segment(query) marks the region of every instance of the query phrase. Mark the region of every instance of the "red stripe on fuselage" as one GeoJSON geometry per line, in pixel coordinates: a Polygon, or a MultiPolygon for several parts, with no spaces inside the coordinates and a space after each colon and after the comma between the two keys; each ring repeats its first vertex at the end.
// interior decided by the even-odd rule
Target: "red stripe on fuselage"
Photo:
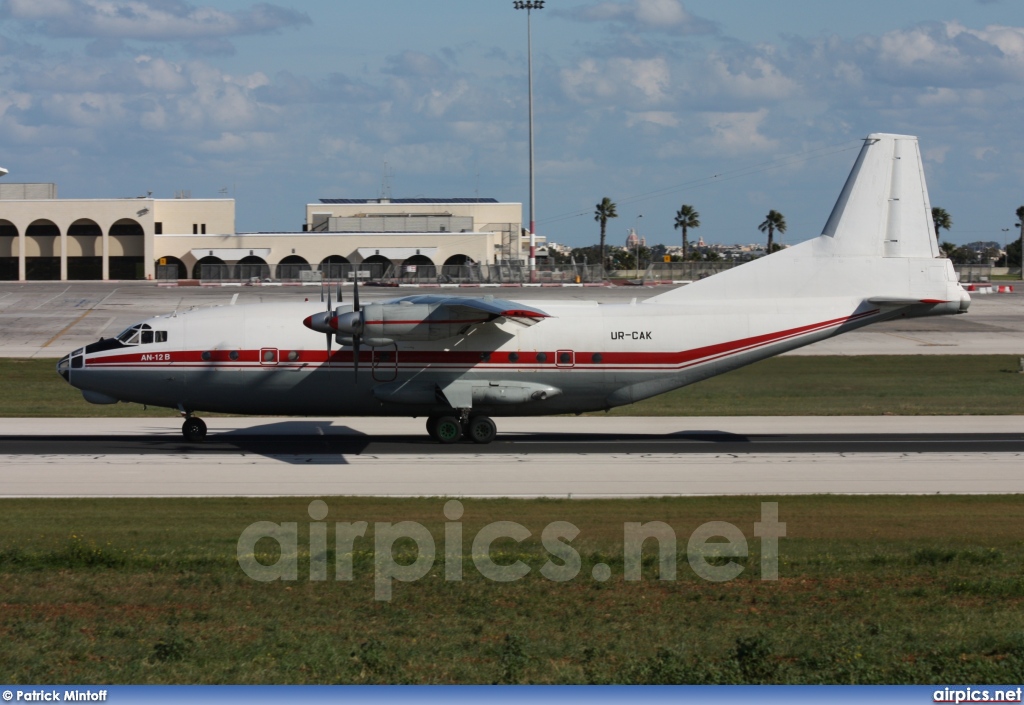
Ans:
{"type": "MultiPolygon", "coordinates": [[[[627,369],[639,366],[670,366],[684,368],[758,348],[875,315],[880,311],[875,309],[867,312],[767,334],[676,352],[575,352],[575,365],[591,369],[613,366],[617,369],[627,369]],[[601,362],[594,362],[592,357],[601,354],[601,362]]],[[[243,366],[256,368],[271,367],[286,368],[322,364],[328,361],[326,350],[291,350],[281,348],[278,353],[277,364],[261,365],[260,350],[226,350],[123,353],[101,357],[91,357],[86,360],[86,367],[103,366],[162,367],[169,364],[184,366],[243,366]],[[299,354],[293,361],[287,356],[293,351],[299,354]],[[237,359],[231,359],[231,353],[237,353],[237,359]]],[[[556,351],[467,351],[401,350],[399,357],[400,365],[412,367],[430,365],[515,367],[538,366],[542,369],[556,368],[557,356],[556,351]],[[537,359],[542,354],[547,358],[542,362],[537,359]]],[[[331,364],[354,363],[354,350],[338,350],[330,353],[331,364]]],[[[393,348],[377,352],[377,364],[394,365],[393,360],[380,360],[381,355],[395,355],[393,348]]],[[[362,349],[359,356],[360,363],[374,363],[372,350],[362,349]]]]}

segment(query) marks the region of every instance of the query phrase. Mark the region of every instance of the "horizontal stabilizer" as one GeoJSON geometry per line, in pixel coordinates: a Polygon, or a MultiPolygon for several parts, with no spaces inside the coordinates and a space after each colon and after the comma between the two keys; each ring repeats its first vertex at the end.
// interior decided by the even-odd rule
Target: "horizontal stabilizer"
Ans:
{"type": "Polygon", "coordinates": [[[889,306],[898,307],[912,305],[927,304],[934,304],[947,303],[947,301],[942,299],[919,299],[904,297],[873,297],[868,299],[869,303],[881,306],[889,306]]]}

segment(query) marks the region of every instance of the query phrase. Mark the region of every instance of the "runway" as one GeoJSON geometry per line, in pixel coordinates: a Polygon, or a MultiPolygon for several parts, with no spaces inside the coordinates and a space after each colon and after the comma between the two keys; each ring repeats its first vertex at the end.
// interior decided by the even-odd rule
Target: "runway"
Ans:
{"type": "Polygon", "coordinates": [[[869,494],[1024,493],[1024,420],[1020,417],[976,417],[602,418],[502,419],[499,440],[485,447],[468,443],[446,446],[429,442],[418,419],[208,419],[211,434],[203,445],[188,444],[180,438],[177,419],[0,419],[0,461],[3,497],[224,496],[322,496],[345,495],[410,496],[607,497],[750,494],[763,495],[830,493],[869,494]]]}
{"type": "Polygon", "coordinates": [[[0,436],[0,455],[160,455],[187,454],[192,456],[261,455],[269,458],[285,456],[317,457],[327,459],[361,455],[388,456],[425,454],[439,457],[543,454],[548,455],[587,454],[691,454],[712,453],[742,455],[760,454],[853,453],[1024,453],[1024,433],[901,434],[807,434],[793,433],[771,434],[739,434],[720,432],[682,432],[675,434],[610,434],[537,432],[507,436],[487,445],[477,445],[469,442],[447,445],[438,444],[422,434],[417,436],[396,435],[364,436],[360,434],[324,436],[225,434],[209,438],[200,445],[173,438],[128,436],[0,436]]]}

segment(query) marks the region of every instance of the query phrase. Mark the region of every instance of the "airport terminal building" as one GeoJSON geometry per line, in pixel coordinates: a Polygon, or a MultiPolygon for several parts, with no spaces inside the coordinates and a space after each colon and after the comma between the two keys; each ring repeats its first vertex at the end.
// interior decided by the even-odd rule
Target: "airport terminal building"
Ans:
{"type": "Polygon", "coordinates": [[[234,199],[153,198],[83,199],[58,199],[56,184],[0,184],[0,280],[125,280],[129,279],[266,280],[298,281],[345,278],[357,267],[360,276],[374,278],[397,272],[456,265],[518,263],[524,259],[521,203],[502,203],[492,198],[326,199],[307,205],[303,231],[236,233],[234,199]]]}

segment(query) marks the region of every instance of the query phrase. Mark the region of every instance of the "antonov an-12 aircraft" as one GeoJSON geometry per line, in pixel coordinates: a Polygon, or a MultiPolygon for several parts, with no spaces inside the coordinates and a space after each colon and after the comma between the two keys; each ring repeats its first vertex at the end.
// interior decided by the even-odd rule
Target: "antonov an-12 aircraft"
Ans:
{"type": "Polygon", "coordinates": [[[971,304],[949,260],[939,256],[917,138],[874,133],[867,138],[820,237],[634,304],[559,302],[522,303],[486,296],[415,295],[359,306],[357,286],[350,303],[269,303],[179,311],[142,321],[116,336],[76,350],[59,362],[57,371],[91,403],[132,402],[178,409],[184,415],[183,436],[194,443],[204,439],[207,428],[196,412],[266,415],[391,416],[426,417],[428,434],[444,444],[465,438],[487,444],[497,434],[493,416],[524,416],[592,412],[633,403],[873,323],[898,318],[964,313],[971,304]]]}

